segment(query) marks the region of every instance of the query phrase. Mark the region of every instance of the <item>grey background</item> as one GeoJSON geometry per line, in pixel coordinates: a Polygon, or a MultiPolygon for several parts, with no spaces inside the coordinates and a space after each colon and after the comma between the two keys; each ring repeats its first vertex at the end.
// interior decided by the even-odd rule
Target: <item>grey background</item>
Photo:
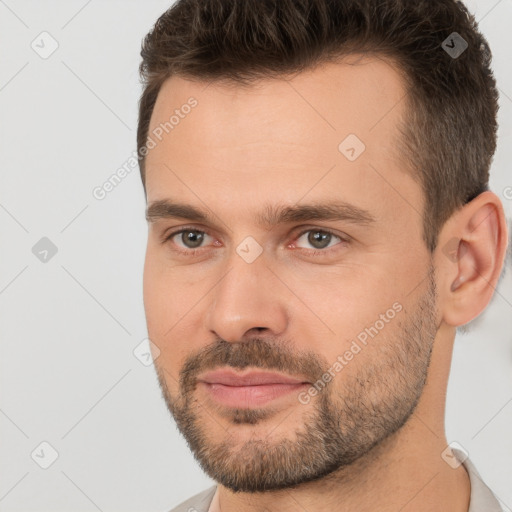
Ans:
{"type": "MultiPolygon", "coordinates": [[[[145,202],[137,167],[101,201],[91,193],[131,157],[135,148],[137,106],[140,90],[138,71],[140,41],[170,1],[137,1],[28,1],[0,0],[0,38],[2,51],[0,81],[0,222],[2,241],[0,255],[0,437],[0,511],[165,511],[212,483],[198,467],[163,403],[153,367],[143,365],[147,345],[142,296],[142,273],[147,229],[144,217],[145,202]],[[44,59],[30,46],[34,40],[40,52],[50,50],[53,39],[59,44],[55,52],[44,59]],[[52,450],[41,442],[49,443],[59,456],[46,470],[39,466],[50,463],[52,450]],[[44,238],[48,238],[58,251],[54,255],[44,238]]],[[[483,477],[508,511],[512,510],[512,280],[510,270],[504,274],[489,309],[474,321],[471,333],[457,336],[449,386],[446,418],[448,441],[458,441],[467,451],[483,477]]],[[[505,199],[504,188],[512,186],[512,72],[510,68],[512,0],[468,1],[493,49],[495,72],[501,92],[499,147],[493,164],[491,187],[502,199],[510,220],[512,199],[505,199]]]]}

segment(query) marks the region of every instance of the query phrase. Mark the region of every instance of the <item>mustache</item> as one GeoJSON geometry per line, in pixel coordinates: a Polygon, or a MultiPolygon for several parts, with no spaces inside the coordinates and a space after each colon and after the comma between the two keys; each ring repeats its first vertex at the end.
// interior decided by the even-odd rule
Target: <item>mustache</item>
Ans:
{"type": "Polygon", "coordinates": [[[179,380],[181,388],[185,394],[194,390],[196,385],[198,375],[206,371],[221,367],[229,367],[240,370],[250,367],[262,370],[273,370],[288,374],[292,376],[300,375],[313,382],[320,378],[329,366],[326,360],[312,351],[295,349],[290,342],[285,340],[271,340],[267,338],[255,338],[245,341],[229,342],[222,339],[217,340],[189,356],[186,360],[180,372],[179,380]]]}

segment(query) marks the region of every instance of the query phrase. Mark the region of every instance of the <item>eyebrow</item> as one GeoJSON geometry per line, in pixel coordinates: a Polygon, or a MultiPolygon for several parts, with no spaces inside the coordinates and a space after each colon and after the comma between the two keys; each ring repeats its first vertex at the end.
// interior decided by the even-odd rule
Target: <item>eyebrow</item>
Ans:
{"type": "MultiPolygon", "coordinates": [[[[343,201],[324,202],[290,206],[286,205],[279,206],[271,205],[266,205],[256,217],[256,221],[263,227],[270,228],[278,224],[318,220],[333,221],[343,221],[363,225],[369,225],[376,222],[375,217],[368,211],[343,201]]],[[[146,211],[146,220],[151,223],[161,219],[181,219],[196,222],[214,223],[214,216],[208,210],[197,208],[193,206],[165,199],[151,202],[146,211]]]]}

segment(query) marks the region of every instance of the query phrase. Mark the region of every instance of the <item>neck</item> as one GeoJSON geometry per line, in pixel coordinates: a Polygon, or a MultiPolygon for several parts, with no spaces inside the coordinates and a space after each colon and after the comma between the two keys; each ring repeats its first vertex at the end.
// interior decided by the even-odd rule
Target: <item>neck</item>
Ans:
{"type": "Polygon", "coordinates": [[[302,510],[310,512],[345,512],[374,512],[377,507],[380,512],[429,512],[448,509],[452,512],[467,512],[469,507],[470,487],[468,474],[462,465],[454,469],[445,462],[441,455],[447,444],[446,438],[425,424],[417,414],[413,414],[408,423],[399,431],[352,464],[318,481],[304,483],[294,488],[263,493],[234,493],[220,485],[218,489],[221,512],[254,512],[263,510],[284,512],[302,510]]]}

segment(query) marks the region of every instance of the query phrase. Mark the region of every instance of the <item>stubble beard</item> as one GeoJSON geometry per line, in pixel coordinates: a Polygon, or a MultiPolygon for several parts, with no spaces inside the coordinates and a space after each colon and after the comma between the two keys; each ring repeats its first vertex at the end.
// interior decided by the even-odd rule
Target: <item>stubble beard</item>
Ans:
{"type": "Polygon", "coordinates": [[[406,424],[420,399],[426,381],[433,343],[437,329],[435,316],[436,292],[431,266],[426,293],[419,299],[413,312],[406,315],[403,321],[393,320],[398,323],[393,339],[375,339],[363,351],[371,351],[371,358],[357,366],[357,357],[306,406],[297,401],[297,408],[302,408],[301,423],[292,431],[282,431],[286,416],[280,425],[271,421],[279,412],[271,407],[255,409],[219,409],[220,414],[230,427],[224,430],[213,411],[206,411],[197,398],[195,377],[201,369],[227,365],[240,369],[250,366],[283,371],[292,375],[300,373],[322,375],[328,363],[316,354],[305,353],[300,356],[261,337],[238,343],[229,343],[221,340],[188,359],[180,373],[179,396],[171,396],[165,380],[165,373],[154,361],[163,397],[177,425],[202,469],[214,480],[233,491],[250,493],[283,489],[323,478],[355,462],[406,424]],[[264,426],[271,433],[261,437],[237,441],[237,429],[247,429],[249,425],[264,426]],[[209,432],[213,428],[217,438],[209,432]]]}

